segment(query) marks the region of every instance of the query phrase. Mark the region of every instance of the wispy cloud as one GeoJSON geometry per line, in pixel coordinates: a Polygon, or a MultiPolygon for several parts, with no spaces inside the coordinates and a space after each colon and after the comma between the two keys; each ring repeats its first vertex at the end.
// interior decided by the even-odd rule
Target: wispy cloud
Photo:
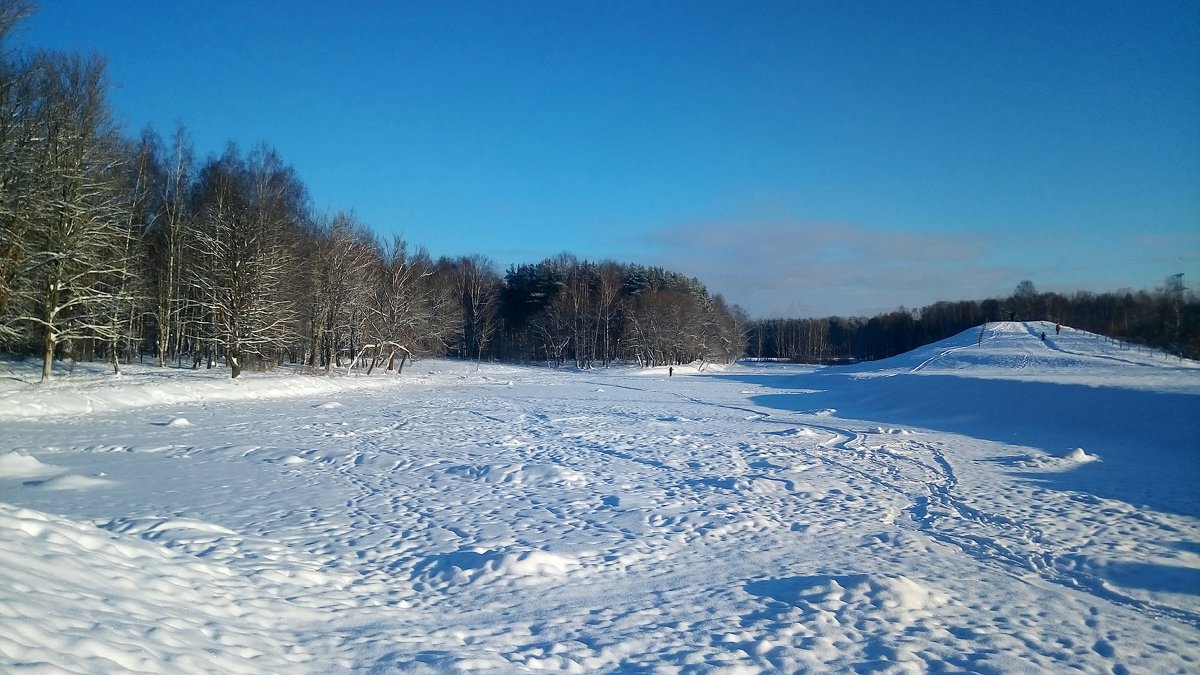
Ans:
{"type": "Polygon", "coordinates": [[[712,290],[722,292],[729,301],[742,305],[755,317],[784,316],[870,315],[902,306],[915,307],[941,300],[986,297],[1011,288],[1022,272],[1020,267],[997,262],[993,253],[999,241],[991,234],[886,231],[852,223],[797,221],[774,223],[744,222],[708,223],[660,230],[647,235],[647,244],[664,266],[701,278],[712,290]]]}

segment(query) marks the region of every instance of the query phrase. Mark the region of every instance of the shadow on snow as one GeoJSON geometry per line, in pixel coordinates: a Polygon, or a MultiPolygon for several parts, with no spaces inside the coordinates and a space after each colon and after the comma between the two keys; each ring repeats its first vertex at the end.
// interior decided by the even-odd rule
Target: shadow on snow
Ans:
{"type": "MultiPolygon", "coordinates": [[[[752,396],[756,405],[799,414],[835,409],[837,417],[928,429],[1041,450],[1058,457],[1079,446],[1102,459],[1058,472],[1025,471],[1014,474],[1054,489],[1076,491],[1183,515],[1200,516],[1200,400],[1200,396],[1110,387],[905,373],[865,378],[834,368],[787,374],[727,374],[716,377],[792,392],[752,396]],[[798,389],[818,390],[813,393],[794,393],[798,389]]],[[[1017,457],[995,457],[996,463],[1016,465],[1017,457]]]]}

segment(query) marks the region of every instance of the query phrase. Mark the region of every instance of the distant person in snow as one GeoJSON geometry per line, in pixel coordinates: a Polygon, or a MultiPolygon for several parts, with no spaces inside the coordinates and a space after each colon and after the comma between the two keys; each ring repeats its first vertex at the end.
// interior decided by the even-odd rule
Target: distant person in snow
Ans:
{"type": "Polygon", "coordinates": [[[673,367],[669,367],[668,371],[669,375],[669,377],[672,377],[673,375],[673,367]]]}
{"type": "Polygon", "coordinates": [[[1055,331],[1056,331],[1056,335],[1059,335],[1061,330],[1061,324],[1056,324],[1055,331]]]}
{"type": "Polygon", "coordinates": [[[1045,332],[1042,332],[1040,336],[1041,341],[1044,342],[1045,342],[1046,338],[1046,336],[1045,332]]]}

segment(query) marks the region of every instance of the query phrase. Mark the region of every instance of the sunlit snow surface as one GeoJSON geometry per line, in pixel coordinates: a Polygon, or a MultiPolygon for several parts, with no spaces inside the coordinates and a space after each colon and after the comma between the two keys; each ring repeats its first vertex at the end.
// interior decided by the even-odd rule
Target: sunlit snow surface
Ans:
{"type": "Polygon", "coordinates": [[[0,386],[0,671],[9,672],[903,672],[1198,672],[1200,659],[1200,367],[1048,324],[995,324],[888,361],[839,369],[773,365],[639,370],[625,366],[584,372],[443,361],[418,361],[398,377],[267,375],[131,367],[118,379],[90,367],[36,386],[33,365],[6,363],[0,386]]]}

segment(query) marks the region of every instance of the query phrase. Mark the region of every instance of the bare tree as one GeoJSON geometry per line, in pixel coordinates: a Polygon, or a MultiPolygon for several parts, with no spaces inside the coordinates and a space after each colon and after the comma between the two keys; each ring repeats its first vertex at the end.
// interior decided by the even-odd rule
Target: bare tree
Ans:
{"type": "Polygon", "coordinates": [[[744,311],[736,305],[731,306],[727,305],[722,295],[718,294],[711,298],[708,309],[706,333],[705,359],[725,363],[732,363],[744,355],[747,344],[747,327],[748,319],[744,311]]]}
{"type": "Polygon", "coordinates": [[[187,305],[187,288],[183,281],[187,250],[185,244],[194,225],[191,194],[194,163],[194,154],[184,129],[181,125],[176,130],[168,148],[164,148],[157,136],[145,135],[144,140],[153,156],[156,165],[155,204],[157,211],[146,235],[148,256],[146,277],[151,297],[150,312],[155,332],[155,350],[160,366],[165,366],[167,361],[181,350],[184,332],[183,318],[187,305]]]}
{"type": "Polygon", "coordinates": [[[497,324],[497,301],[499,294],[500,280],[492,262],[485,257],[477,255],[458,259],[454,264],[457,272],[457,284],[461,299],[463,316],[462,351],[464,357],[470,358],[472,354],[481,361],[497,324]]]}
{"type": "Polygon", "coordinates": [[[199,262],[189,268],[189,284],[196,290],[209,339],[222,348],[235,379],[252,358],[263,360],[281,354],[293,327],[293,306],[283,292],[293,256],[288,237],[303,218],[306,193],[290,168],[283,165],[277,154],[269,148],[260,148],[244,162],[232,144],[223,156],[202,168],[198,185],[199,223],[191,238],[191,247],[199,262]]]}
{"type": "Polygon", "coordinates": [[[374,235],[351,214],[340,212],[331,219],[316,223],[311,234],[313,241],[305,261],[312,279],[307,289],[309,295],[304,304],[304,321],[311,345],[308,361],[309,366],[324,365],[327,373],[339,364],[342,353],[353,358],[367,330],[366,325],[373,316],[372,290],[380,284],[380,253],[374,235]]]}
{"type": "Polygon", "coordinates": [[[378,357],[386,350],[389,355],[389,371],[395,354],[400,353],[406,356],[418,353],[445,353],[448,341],[461,330],[461,320],[455,321],[454,316],[461,317],[461,306],[456,313],[451,309],[459,303],[450,285],[443,280],[444,271],[434,264],[427,251],[420,247],[410,254],[407,242],[396,234],[380,251],[380,271],[374,291],[374,319],[371,323],[373,341],[379,345],[378,357]]]}
{"type": "Polygon", "coordinates": [[[45,140],[40,134],[41,123],[49,107],[37,61],[21,57],[11,50],[6,39],[13,27],[32,12],[31,4],[22,0],[0,0],[0,345],[27,344],[32,342],[34,327],[26,318],[37,313],[36,307],[40,294],[31,281],[31,271],[39,262],[31,257],[32,231],[36,226],[34,215],[40,203],[39,192],[44,190],[44,174],[40,171],[42,144],[45,140]]]}
{"type": "MultiPolygon", "coordinates": [[[[32,261],[30,257],[31,231],[35,225],[34,210],[38,204],[37,193],[41,185],[38,126],[38,114],[45,110],[45,102],[37,87],[38,78],[33,64],[11,58],[5,53],[0,53],[0,345],[28,339],[30,326],[20,319],[35,312],[36,294],[30,278],[32,261]]],[[[0,3],[0,38],[15,20],[13,2],[0,3]]]]}
{"type": "Polygon", "coordinates": [[[22,20],[32,13],[33,7],[32,3],[21,0],[0,0],[0,46],[3,46],[3,41],[14,26],[22,20]]]}
{"type": "Polygon", "coordinates": [[[608,261],[601,263],[597,271],[596,328],[599,334],[598,342],[603,365],[607,365],[615,359],[619,348],[620,302],[622,296],[623,274],[621,267],[615,262],[608,261]]]}
{"type": "Polygon", "coordinates": [[[109,318],[115,304],[128,300],[122,296],[131,269],[117,173],[121,161],[116,134],[104,98],[106,90],[103,61],[48,53],[35,59],[36,85],[43,98],[37,117],[37,182],[24,205],[22,217],[32,224],[24,279],[40,291],[35,311],[17,318],[36,326],[42,334],[43,380],[49,377],[56,350],[62,342],[94,340],[114,341],[114,322],[109,318]]]}

